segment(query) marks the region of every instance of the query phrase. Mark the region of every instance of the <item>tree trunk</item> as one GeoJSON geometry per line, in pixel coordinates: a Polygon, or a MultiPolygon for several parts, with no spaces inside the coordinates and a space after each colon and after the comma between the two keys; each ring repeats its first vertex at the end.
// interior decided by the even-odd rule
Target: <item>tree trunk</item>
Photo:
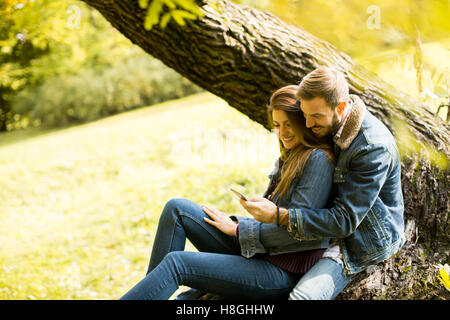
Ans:
{"type": "Polygon", "coordinates": [[[355,64],[349,56],[339,51],[335,47],[297,27],[290,26],[271,14],[224,0],[211,0],[197,1],[205,16],[182,27],[171,21],[164,30],[155,25],[150,31],[144,30],[143,23],[146,12],[138,6],[138,1],[82,0],[102,13],[111,24],[134,43],[193,82],[227,101],[233,107],[267,128],[266,107],[271,93],[279,87],[289,84],[298,84],[305,75],[320,65],[334,66],[344,73],[350,85],[351,93],[360,96],[370,111],[382,121],[395,135],[402,154],[402,182],[405,204],[405,221],[408,241],[395,257],[368,269],[357,276],[338,298],[351,299],[413,299],[449,298],[450,295],[436,277],[438,270],[434,265],[449,263],[448,185],[450,176],[448,162],[449,125],[414,100],[383,81],[374,74],[355,64]],[[408,140],[408,132],[414,139],[408,140]]]}

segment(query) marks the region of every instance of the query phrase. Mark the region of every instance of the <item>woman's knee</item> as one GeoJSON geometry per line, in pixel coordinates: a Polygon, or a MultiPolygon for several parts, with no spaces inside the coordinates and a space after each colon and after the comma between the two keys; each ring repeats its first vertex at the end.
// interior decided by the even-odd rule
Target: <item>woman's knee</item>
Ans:
{"type": "Polygon", "coordinates": [[[183,203],[186,199],[178,198],[173,198],[166,202],[163,212],[164,211],[173,211],[174,209],[178,209],[183,203]]]}
{"type": "Polygon", "coordinates": [[[162,262],[162,264],[166,266],[172,275],[176,278],[178,283],[181,284],[183,281],[183,276],[185,273],[187,263],[188,254],[193,252],[185,251],[172,251],[167,254],[164,258],[162,262]]]}
{"type": "Polygon", "coordinates": [[[179,253],[185,251],[174,251],[167,253],[162,262],[164,262],[168,265],[170,266],[174,266],[178,265],[179,259],[180,261],[179,253]]]}
{"type": "Polygon", "coordinates": [[[173,217],[176,219],[180,217],[185,215],[198,220],[202,221],[205,215],[200,205],[190,200],[181,198],[173,198],[168,201],[165,206],[163,212],[162,216],[168,215],[173,217]]]}
{"type": "Polygon", "coordinates": [[[177,218],[181,208],[183,208],[186,199],[177,198],[173,198],[166,202],[166,203],[161,214],[160,220],[161,219],[165,219],[169,218],[172,220],[174,217],[174,221],[177,218]]]}
{"type": "Polygon", "coordinates": [[[181,198],[173,198],[166,202],[163,212],[164,211],[176,212],[191,211],[192,211],[201,207],[200,206],[192,201],[187,199],[181,198]]]}

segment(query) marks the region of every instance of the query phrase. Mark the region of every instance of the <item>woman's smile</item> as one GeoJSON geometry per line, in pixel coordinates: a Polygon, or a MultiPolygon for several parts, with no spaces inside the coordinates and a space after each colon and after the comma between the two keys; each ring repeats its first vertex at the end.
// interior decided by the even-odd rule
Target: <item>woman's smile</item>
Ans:
{"type": "Polygon", "coordinates": [[[289,142],[294,141],[292,140],[296,137],[295,136],[291,136],[289,137],[283,137],[281,138],[283,142],[289,142]]]}

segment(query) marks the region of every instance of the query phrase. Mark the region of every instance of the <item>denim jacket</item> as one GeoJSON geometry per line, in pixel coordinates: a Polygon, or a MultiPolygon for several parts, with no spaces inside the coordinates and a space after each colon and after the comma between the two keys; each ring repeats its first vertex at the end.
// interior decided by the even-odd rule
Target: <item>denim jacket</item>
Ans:
{"type": "Polygon", "coordinates": [[[348,274],[356,273],[393,255],[405,243],[403,214],[404,210],[403,198],[401,186],[401,166],[399,154],[394,138],[389,131],[380,121],[367,111],[365,106],[361,99],[356,96],[351,95],[354,104],[344,129],[340,138],[336,140],[337,164],[334,173],[333,181],[337,186],[337,194],[331,207],[324,209],[289,206],[289,223],[288,230],[294,238],[303,241],[333,238],[339,241],[341,251],[345,267],[344,272],[348,274]]]}
{"type": "MultiPolygon", "coordinates": [[[[302,241],[294,239],[287,229],[287,226],[278,226],[273,223],[261,223],[252,218],[241,216],[233,216],[231,217],[239,222],[239,242],[241,249],[241,255],[247,258],[251,257],[258,253],[268,253],[272,255],[284,253],[301,251],[328,247],[330,240],[329,238],[325,238],[302,241]]],[[[331,193],[334,164],[322,150],[316,149],[311,152],[310,158],[305,163],[303,171],[301,175],[297,175],[292,181],[289,191],[281,198],[275,196],[272,201],[282,207],[299,207],[320,208],[325,206],[331,193]]],[[[273,171],[269,176],[271,182],[276,178],[279,173],[278,159],[273,171]]]]}

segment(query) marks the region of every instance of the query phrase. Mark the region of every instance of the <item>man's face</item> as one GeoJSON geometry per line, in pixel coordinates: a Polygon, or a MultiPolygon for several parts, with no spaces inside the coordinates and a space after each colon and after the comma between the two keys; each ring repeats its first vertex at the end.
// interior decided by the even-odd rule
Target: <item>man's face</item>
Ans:
{"type": "Polygon", "coordinates": [[[334,134],[338,130],[341,118],[336,109],[332,111],[331,107],[326,104],[325,99],[321,97],[317,97],[310,100],[301,99],[301,103],[300,106],[306,120],[306,127],[312,130],[313,133],[318,137],[323,137],[334,134]]]}

